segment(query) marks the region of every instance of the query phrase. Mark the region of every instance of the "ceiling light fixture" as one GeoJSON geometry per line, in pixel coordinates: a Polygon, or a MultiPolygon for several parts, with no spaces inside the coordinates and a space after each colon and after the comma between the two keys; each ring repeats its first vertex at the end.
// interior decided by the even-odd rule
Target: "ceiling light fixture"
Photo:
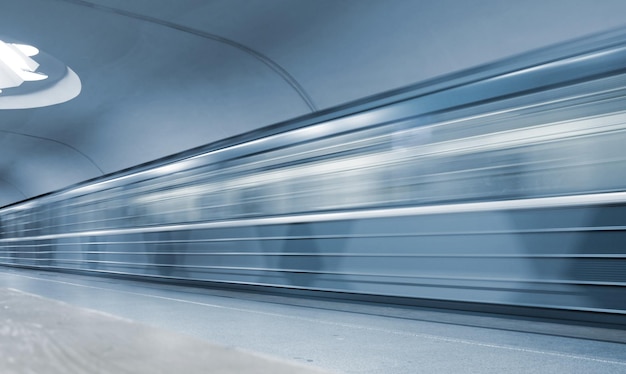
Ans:
{"type": "Polygon", "coordinates": [[[3,36],[0,41],[0,110],[9,109],[22,109],[42,107],[63,103],[77,97],[81,91],[81,81],[76,73],[62,62],[33,46],[18,41],[11,38],[7,41],[3,36]]]}
{"type": "Polygon", "coordinates": [[[22,44],[6,43],[0,40],[0,90],[8,88],[17,87],[28,81],[40,81],[49,77],[44,74],[36,72],[40,65],[31,58],[39,53],[38,49],[32,46],[22,44]]]}

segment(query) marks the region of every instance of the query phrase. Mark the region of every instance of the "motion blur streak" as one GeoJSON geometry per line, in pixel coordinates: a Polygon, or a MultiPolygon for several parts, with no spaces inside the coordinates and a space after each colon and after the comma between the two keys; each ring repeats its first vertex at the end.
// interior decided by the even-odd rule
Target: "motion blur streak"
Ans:
{"type": "Polygon", "coordinates": [[[626,314],[626,243],[624,194],[626,190],[626,72],[626,37],[597,38],[593,52],[583,49],[589,42],[574,43],[564,50],[577,50],[576,55],[554,56],[537,65],[533,54],[451,78],[446,87],[442,81],[413,87],[409,98],[407,90],[355,105],[353,113],[339,108],[335,117],[324,114],[324,120],[299,119],[267,129],[266,135],[255,132],[182,155],[1,209],[0,263],[11,266],[255,286],[269,286],[295,290],[332,291],[367,296],[385,296],[523,307],[538,307],[561,311],[599,312],[618,318],[626,314]]]}

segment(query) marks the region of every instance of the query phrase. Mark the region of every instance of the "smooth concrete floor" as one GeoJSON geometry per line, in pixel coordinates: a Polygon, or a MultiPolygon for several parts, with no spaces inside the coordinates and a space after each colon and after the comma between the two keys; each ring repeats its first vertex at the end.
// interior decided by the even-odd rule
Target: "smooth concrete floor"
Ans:
{"type": "Polygon", "coordinates": [[[179,372],[193,374],[209,373],[222,374],[242,373],[247,374],[323,374],[318,370],[256,355],[236,349],[217,346],[200,339],[150,326],[87,309],[81,308],[12,289],[0,288],[0,372],[4,374],[34,373],[57,374],[79,374],[88,373],[111,374],[163,374],[179,372]]]}
{"type": "MultiPolygon", "coordinates": [[[[189,287],[8,268],[0,268],[0,288],[6,288],[64,302],[72,306],[102,312],[170,332],[185,335],[228,348],[234,348],[311,368],[340,373],[605,373],[626,373],[626,344],[559,336],[541,332],[541,328],[525,329],[523,325],[533,324],[529,321],[505,319],[504,323],[495,318],[479,327],[461,323],[454,313],[447,319],[455,322],[440,322],[446,319],[420,318],[419,312],[408,317],[387,307],[380,307],[390,313],[375,314],[376,308],[364,308],[357,304],[310,300],[294,303],[280,297],[189,287]],[[501,328],[517,323],[519,328],[501,328]]],[[[546,332],[555,331],[546,327],[546,332]]]]}

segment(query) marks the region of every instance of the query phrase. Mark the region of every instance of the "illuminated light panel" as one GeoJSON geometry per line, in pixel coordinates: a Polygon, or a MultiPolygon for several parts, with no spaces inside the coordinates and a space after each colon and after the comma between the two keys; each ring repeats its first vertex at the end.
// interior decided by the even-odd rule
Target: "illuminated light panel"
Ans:
{"type": "Polygon", "coordinates": [[[36,47],[28,45],[21,44],[17,44],[13,43],[12,45],[19,50],[25,55],[29,57],[35,56],[35,55],[39,54],[39,50],[36,47]]]}
{"type": "Polygon", "coordinates": [[[46,79],[48,76],[44,74],[36,72],[40,65],[31,58],[39,53],[38,49],[32,46],[19,44],[6,43],[0,40],[0,90],[6,88],[17,87],[28,81],[37,81],[46,79]]]}
{"type": "Polygon", "coordinates": [[[63,63],[35,47],[31,45],[19,43],[11,43],[0,40],[0,110],[7,109],[22,109],[42,107],[58,104],[71,100],[80,94],[82,87],[80,79],[76,73],[63,63]]]}

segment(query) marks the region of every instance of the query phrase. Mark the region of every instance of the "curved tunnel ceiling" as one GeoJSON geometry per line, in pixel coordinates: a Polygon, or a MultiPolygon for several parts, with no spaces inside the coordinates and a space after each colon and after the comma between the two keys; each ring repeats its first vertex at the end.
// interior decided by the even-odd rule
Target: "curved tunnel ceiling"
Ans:
{"type": "Polygon", "coordinates": [[[626,25],[626,2],[619,0],[548,0],[523,2],[442,0],[438,1],[402,0],[134,0],[0,0],[0,36],[36,46],[67,65],[79,75],[83,89],[77,98],[61,104],[31,109],[0,110],[0,206],[59,189],[65,186],[288,119],[524,52],[529,50],[626,25]]]}

